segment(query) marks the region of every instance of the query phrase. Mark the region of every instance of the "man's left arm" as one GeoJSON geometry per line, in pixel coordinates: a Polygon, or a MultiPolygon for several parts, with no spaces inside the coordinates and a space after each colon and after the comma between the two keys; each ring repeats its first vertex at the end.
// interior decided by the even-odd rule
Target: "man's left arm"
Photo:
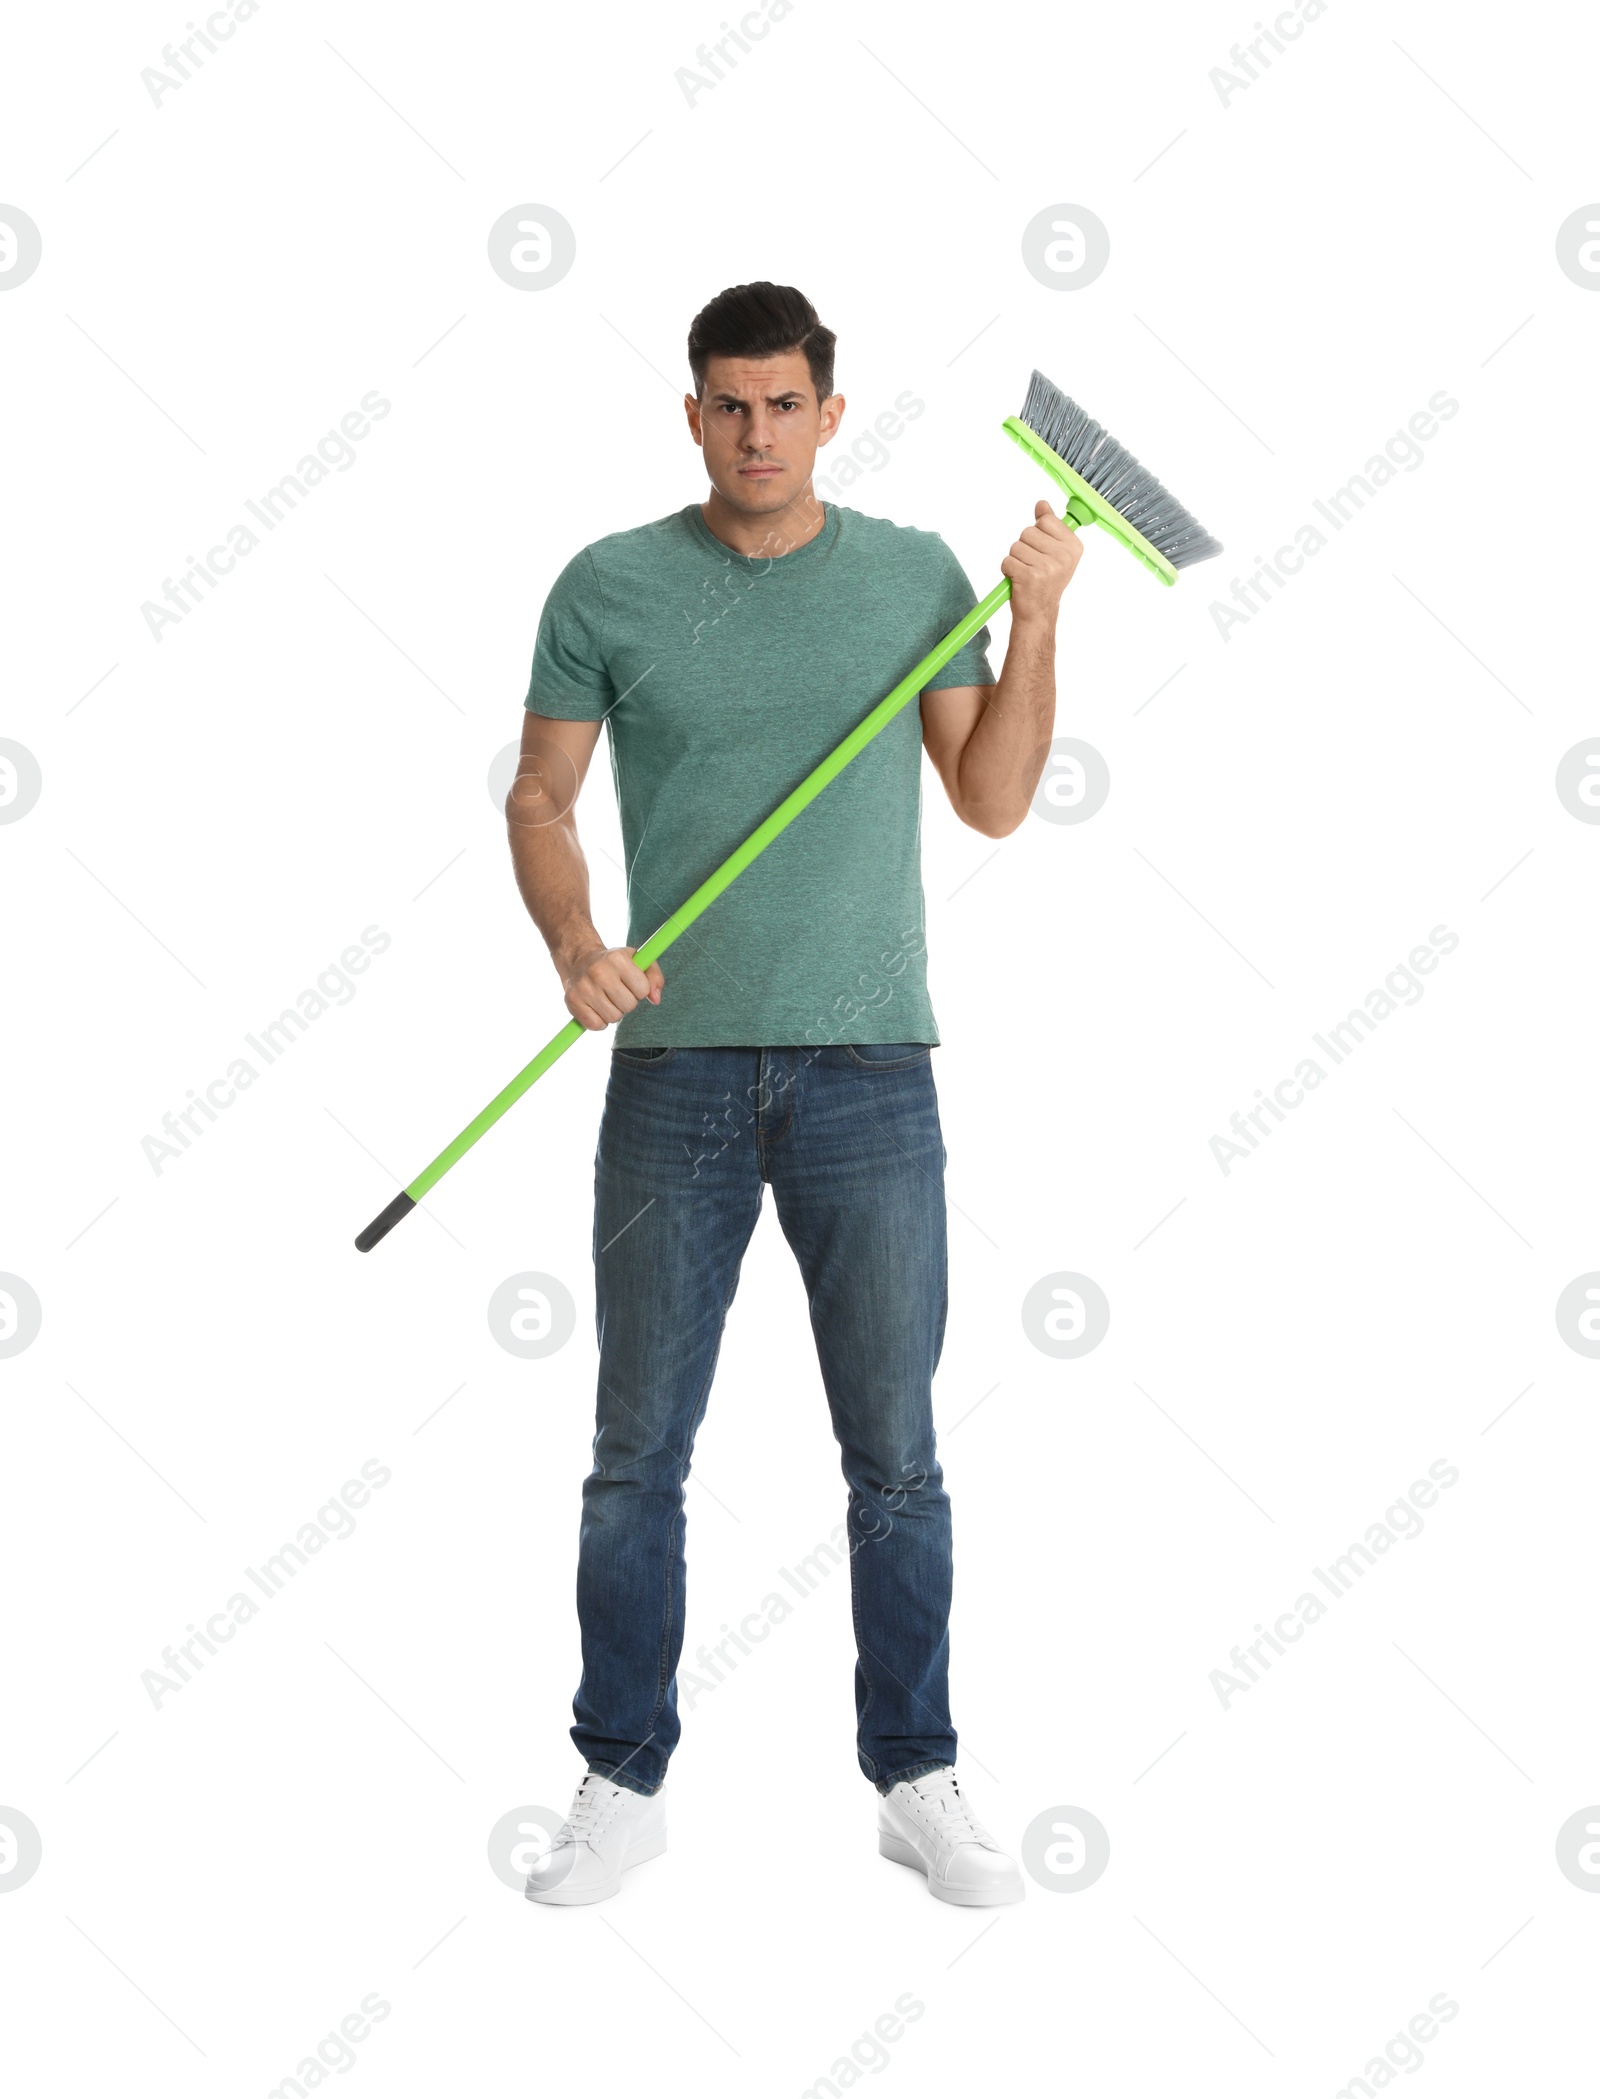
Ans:
{"type": "Polygon", "coordinates": [[[1011,628],[1001,675],[993,687],[950,687],[923,693],[920,706],[925,746],[960,820],[988,836],[1003,837],[1019,827],[1029,810],[1053,732],[1055,707],[1055,633],[1061,596],[1083,551],[1077,534],[1042,500],[1036,504],[1035,520],[1012,546],[1000,568],[1011,583],[1011,628]]]}

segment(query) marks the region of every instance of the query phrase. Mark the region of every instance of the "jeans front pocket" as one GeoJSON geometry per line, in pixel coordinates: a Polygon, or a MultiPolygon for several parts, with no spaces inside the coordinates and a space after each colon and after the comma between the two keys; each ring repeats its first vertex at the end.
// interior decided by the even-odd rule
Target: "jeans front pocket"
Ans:
{"type": "Polygon", "coordinates": [[[931,1045],[923,1043],[863,1043],[843,1046],[850,1063],[858,1068],[885,1071],[902,1070],[930,1061],[931,1045]]]}

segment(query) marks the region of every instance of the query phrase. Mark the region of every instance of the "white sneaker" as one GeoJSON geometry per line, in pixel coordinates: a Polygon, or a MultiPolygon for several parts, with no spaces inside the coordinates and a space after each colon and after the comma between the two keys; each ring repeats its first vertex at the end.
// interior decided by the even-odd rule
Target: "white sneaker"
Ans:
{"type": "Polygon", "coordinates": [[[575,1793],[569,1816],[558,1832],[547,1858],[529,1874],[525,1890],[527,1900],[556,1905],[579,1905],[601,1901],[617,1893],[624,1871],[662,1853],[666,1847],[665,1805],[661,1791],[644,1797],[592,1772],[583,1778],[575,1793]]]}
{"type": "Polygon", "coordinates": [[[1025,1891],[1019,1867],[980,1824],[958,1786],[953,1766],[942,1766],[913,1780],[903,1781],[878,1800],[879,1853],[925,1874],[930,1894],[943,1901],[964,1906],[995,1906],[1022,1901],[1025,1891]]]}

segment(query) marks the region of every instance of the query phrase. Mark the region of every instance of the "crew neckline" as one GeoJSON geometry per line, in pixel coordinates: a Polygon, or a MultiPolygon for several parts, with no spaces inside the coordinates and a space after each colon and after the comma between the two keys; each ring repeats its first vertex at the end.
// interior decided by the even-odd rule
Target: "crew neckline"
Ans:
{"type": "Polygon", "coordinates": [[[692,533],[704,547],[715,551],[732,562],[758,570],[764,576],[791,572],[798,566],[803,566],[808,558],[826,552],[838,540],[841,514],[838,504],[825,504],[823,528],[809,541],[781,556],[746,555],[729,546],[714,534],[705,522],[700,503],[689,504],[682,513],[692,533]]]}

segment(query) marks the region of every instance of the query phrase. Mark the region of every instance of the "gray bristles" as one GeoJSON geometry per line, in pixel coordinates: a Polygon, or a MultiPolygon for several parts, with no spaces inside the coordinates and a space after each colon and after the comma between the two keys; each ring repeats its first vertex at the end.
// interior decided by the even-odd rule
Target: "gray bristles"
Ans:
{"type": "Polygon", "coordinates": [[[1034,370],[1020,419],[1178,570],[1221,553],[1222,547],[1139,461],[1051,381],[1034,370]]]}

